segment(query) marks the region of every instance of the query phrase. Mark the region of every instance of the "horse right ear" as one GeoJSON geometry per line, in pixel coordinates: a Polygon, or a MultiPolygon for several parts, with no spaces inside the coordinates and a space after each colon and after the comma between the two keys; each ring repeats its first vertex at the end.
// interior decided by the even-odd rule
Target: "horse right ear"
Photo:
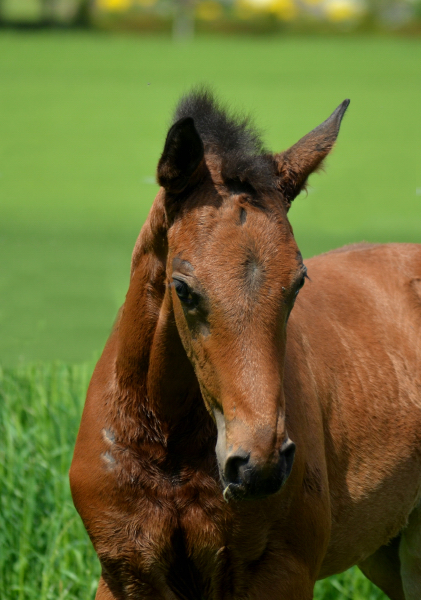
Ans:
{"type": "Polygon", "coordinates": [[[157,171],[157,179],[159,184],[169,192],[174,193],[178,193],[184,190],[187,186],[192,176],[200,164],[204,156],[204,148],[203,143],[191,117],[185,117],[176,122],[170,129],[167,136],[163,152],[159,161],[157,171]]]}

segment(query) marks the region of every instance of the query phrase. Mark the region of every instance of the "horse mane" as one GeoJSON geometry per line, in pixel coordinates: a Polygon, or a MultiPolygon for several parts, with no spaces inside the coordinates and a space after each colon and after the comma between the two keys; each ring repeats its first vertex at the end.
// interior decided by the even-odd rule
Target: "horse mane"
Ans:
{"type": "Polygon", "coordinates": [[[260,134],[252,122],[250,116],[231,113],[219,103],[209,89],[201,87],[182,97],[175,111],[174,122],[185,117],[193,118],[195,126],[203,142],[206,155],[219,160],[221,173],[226,185],[231,188],[238,188],[238,192],[251,190],[244,187],[256,190],[272,188],[276,187],[276,182],[273,159],[265,149],[260,134]]]}

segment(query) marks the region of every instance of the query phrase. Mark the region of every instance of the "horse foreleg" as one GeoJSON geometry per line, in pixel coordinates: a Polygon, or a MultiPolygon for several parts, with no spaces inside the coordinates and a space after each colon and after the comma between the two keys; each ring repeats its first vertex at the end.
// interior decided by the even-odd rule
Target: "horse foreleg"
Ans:
{"type": "Polygon", "coordinates": [[[400,537],[396,537],[387,545],[380,547],[377,551],[362,562],[357,565],[366,577],[382,590],[392,600],[406,600],[403,588],[401,574],[401,567],[399,555],[399,551],[400,537]]]}
{"type": "Polygon", "coordinates": [[[421,597],[421,506],[419,505],[410,515],[407,527],[402,531],[399,552],[401,564],[401,573],[405,595],[405,600],[419,600],[421,597]]]}

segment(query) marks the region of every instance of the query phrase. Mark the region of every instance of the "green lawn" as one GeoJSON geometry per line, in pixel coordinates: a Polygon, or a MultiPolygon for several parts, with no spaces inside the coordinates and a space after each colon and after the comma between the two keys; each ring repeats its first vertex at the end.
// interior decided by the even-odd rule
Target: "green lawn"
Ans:
{"type": "MultiPolygon", "coordinates": [[[[200,38],[190,45],[174,45],[169,39],[154,37],[121,37],[102,34],[49,33],[27,34],[2,32],[0,38],[0,363],[3,367],[0,378],[0,600],[88,599],[92,596],[98,571],[96,559],[70,501],[67,473],[92,362],[101,350],[127,287],[131,249],[157,190],[153,178],[173,107],[180,94],[199,82],[209,82],[224,100],[243,110],[252,111],[271,149],[281,151],[318,124],[346,97],[352,98],[336,149],[328,162],[326,173],[312,177],[310,194],[297,199],[290,214],[298,242],[305,257],[353,241],[420,241],[421,179],[420,75],[421,47],[419,40],[398,38],[200,38]],[[39,367],[27,366],[32,361],[38,361],[39,367]]],[[[355,570],[318,584],[317,600],[377,600],[383,597],[355,570]]]]}
{"type": "Polygon", "coordinates": [[[336,148],[324,174],[313,176],[310,194],[295,201],[290,217],[304,257],[360,239],[377,241],[399,240],[420,241],[421,193],[421,131],[419,114],[421,97],[421,45],[418,39],[346,38],[200,38],[190,45],[175,45],[167,38],[64,33],[13,34],[3,32],[0,37],[0,299],[0,364],[14,365],[20,360],[60,360],[76,362],[90,359],[100,351],[127,287],[131,249],[156,192],[153,177],[173,108],[180,94],[199,82],[208,82],[230,104],[253,113],[269,147],[279,152],[318,124],[346,97],[352,98],[336,148]]]}

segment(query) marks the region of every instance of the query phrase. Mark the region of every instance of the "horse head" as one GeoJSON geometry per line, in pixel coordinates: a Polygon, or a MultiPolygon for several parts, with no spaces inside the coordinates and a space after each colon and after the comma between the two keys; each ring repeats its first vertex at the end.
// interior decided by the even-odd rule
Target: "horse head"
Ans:
{"type": "Polygon", "coordinates": [[[326,121],[285,152],[273,155],[264,150],[257,133],[246,119],[230,118],[216,103],[209,93],[201,91],[184,98],[178,108],[175,121],[168,133],[163,152],[158,165],[157,178],[161,186],[158,198],[164,209],[166,226],[166,286],[180,339],[194,370],[206,408],[217,427],[216,455],[225,499],[254,499],[278,492],[289,475],[294,461],[295,447],[287,432],[283,377],[287,321],[306,276],[306,270],[287,215],[291,202],[305,188],[308,176],[319,168],[335,143],[341,120],[350,101],[345,100],[326,121]]]}

